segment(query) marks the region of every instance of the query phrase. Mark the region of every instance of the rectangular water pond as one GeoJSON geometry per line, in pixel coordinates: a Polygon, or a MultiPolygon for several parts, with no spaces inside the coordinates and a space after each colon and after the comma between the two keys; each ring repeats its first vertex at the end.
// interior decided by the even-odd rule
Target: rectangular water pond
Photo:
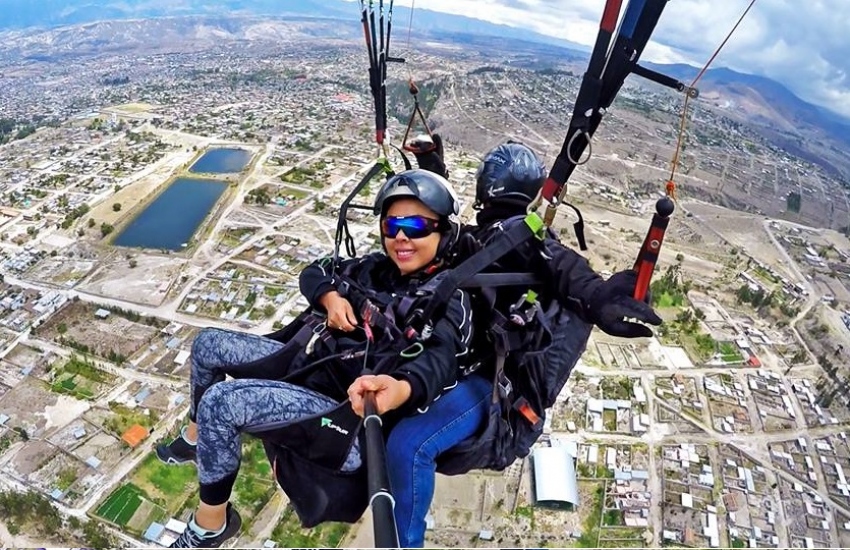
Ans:
{"type": "Polygon", "coordinates": [[[212,180],[203,180],[188,178],[178,178],[130,223],[112,243],[117,246],[136,247],[154,249],[181,250],[187,244],[228,186],[227,182],[212,180]]]}
{"type": "Polygon", "coordinates": [[[224,174],[236,173],[241,172],[250,161],[252,156],[251,152],[247,150],[239,148],[219,148],[209,150],[196,161],[189,170],[191,173],[224,174]]]}

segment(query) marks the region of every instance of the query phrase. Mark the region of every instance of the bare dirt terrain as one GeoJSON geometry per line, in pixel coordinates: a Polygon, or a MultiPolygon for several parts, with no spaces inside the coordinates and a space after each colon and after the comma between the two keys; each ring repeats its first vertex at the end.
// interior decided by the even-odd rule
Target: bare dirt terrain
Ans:
{"type": "Polygon", "coordinates": [[[30,437],[35,437],[52,428],[64,426],[89,407],[88,403],[82,402],[72,398],[50,392],[44,383],[36,379],[28,378],[20,383],[5,394],[0,401],[0,410],[9,411],[11,417],[6,426],[11,427],[20,427],[27,430],[30,437]]]}
{"type": "Polygon", "coordinates": [[[97,265],[96,252],[87,247],[73,244],[57,250],[58,254],[54,257],[48,256],[33,266],[28,272],[28,276],[37,281],[63,286],[71,286],[85,277],[97,265]]]}
{"type": "Polygon", "coordinates": [[[20,475],[27,476],[35,472],[45,463],[59,452],[57,448],[44,441],[32,441],[26,445],[16,454],[12,463],[16,472],[20,475]]]}
{"type": "Polygon", "coordinates": [[[150,325],[135,323],[116,314],[111,314],[105,319],[100,319],[95,316],[97,309],[94,305],[81,301],[69,303],[40,328],[39,335],[45,339],[58,340],[63,339],[85,345],[97,355],[108,357],[111,352],[127,358],[135,353],[158,333],[158,329],[150,325]]]}
{"type": "Polygon", "coordinates": [[[166,297],[169,290],[186,265],[187,260],[177,257],[140,254],[134,250],[114,255],[111,260],[104,260],[98,268],[78,287],[81,291],[144,305],[159,306],[166,297]],[[132,268],[125,254],[129,254],[136,265],[132,268]]]}
{"type": "Polygon", "coordinates": [[[93,456],[101,460],[100,470],[107,471],[119,461],[126,446],[116,438],[104,432],[100,432],[88,439],[85,443],[74,450],[74,455],[83,461],[93,456]]]}
{"type": "Polygon", "coordinates": [[[710,231],[719,234],[733,246],[766,264],[772,266],[789,279],[794,279],[794,275],[789,268],[785,258],[772,242],[764,227],[764,217],[734,211],[718,206],[702,203],[688,203],[687,208],[710,231]]]}
{"type": "Polygon", "coordinates": [[[3,548],[51,548],[58,547],[59,541],[46,541],[33,538],[26,534],[11,535],[5,523],[0,519],[0,542],[3,548]]]}

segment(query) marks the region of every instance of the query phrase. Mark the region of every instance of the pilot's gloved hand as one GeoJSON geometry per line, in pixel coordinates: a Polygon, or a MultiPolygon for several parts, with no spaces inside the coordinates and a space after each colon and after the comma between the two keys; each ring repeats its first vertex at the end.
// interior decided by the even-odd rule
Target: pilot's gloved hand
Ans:
{"type": "Polygon", "coordinates": [[[626,270],[614,274],[609,279],[602,283],[592,295],[587,305],[587,318],[606,333],[613,336],[628,338],[650,337],[654,334],[648,326],[638,323],[624,320],[631,317],[642,323],[658,326],[662,323],[662,319],[656,314],[647,301],[638,301],[633,298],[634,291],[637,281],[637,272],[633,270],[626,270]]]}
{"type": "Polygon", "coordinates": [[[412,139],[406,144],[406,148],[412,152],[416,158],[419,169],[427,170],[440,175],[448,180],[448,172],[445,166],[443,144],[440,134],[422,134],[412,139]]]}

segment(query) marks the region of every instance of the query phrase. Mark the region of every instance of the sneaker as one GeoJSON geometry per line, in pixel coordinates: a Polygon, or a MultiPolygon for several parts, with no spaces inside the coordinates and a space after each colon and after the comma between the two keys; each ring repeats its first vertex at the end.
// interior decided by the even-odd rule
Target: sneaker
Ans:
{"type": "Polygon", "coordinates": [[[201,529],[195,524],[193,515],[183,533],[168,548],[216,548],[221,546],[225,542],[238,534],[241,528],[242,522],[241,518],[237,511],[233,508],[232,504],[228,502],[226,514],[226,522],[224,528],[219,532],[206,531],[202,533],[195,529],[201,529]]]}
{"type": "Polygon", "coordinates": [[[196,444],[190,443],[185,437],[185,433],[186,427],[184,426],[179,437],[176,438],[168,444],[163,444],[157,445],[156,450],[157,457],[166,464],[174,464],[197,463],[197,451],[196,444]]]}

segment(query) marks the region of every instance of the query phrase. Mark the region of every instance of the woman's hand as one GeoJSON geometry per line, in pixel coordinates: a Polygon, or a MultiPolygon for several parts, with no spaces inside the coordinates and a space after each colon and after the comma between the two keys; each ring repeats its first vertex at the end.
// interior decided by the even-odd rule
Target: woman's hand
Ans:
{"type": "Polygon", "coordinates": [[[407,381],[399,380],[387,375],[364,375],[356,379],[348,389],[348,394],[352,408],[358,416],[364,417],[365,394],[370,391],[375,393],[376,412],[380,415],[388,411],[393,410],[401,406],[411,397],[411,386],[407,381]]]}
{"type": "Polygon", "coordinates": [[[358,323],[351,303],[334,290],[326,293],[319,298],[320,305],[327,311],[327,323],[329,328],[350,332],[354,330],[358,323]]]}

